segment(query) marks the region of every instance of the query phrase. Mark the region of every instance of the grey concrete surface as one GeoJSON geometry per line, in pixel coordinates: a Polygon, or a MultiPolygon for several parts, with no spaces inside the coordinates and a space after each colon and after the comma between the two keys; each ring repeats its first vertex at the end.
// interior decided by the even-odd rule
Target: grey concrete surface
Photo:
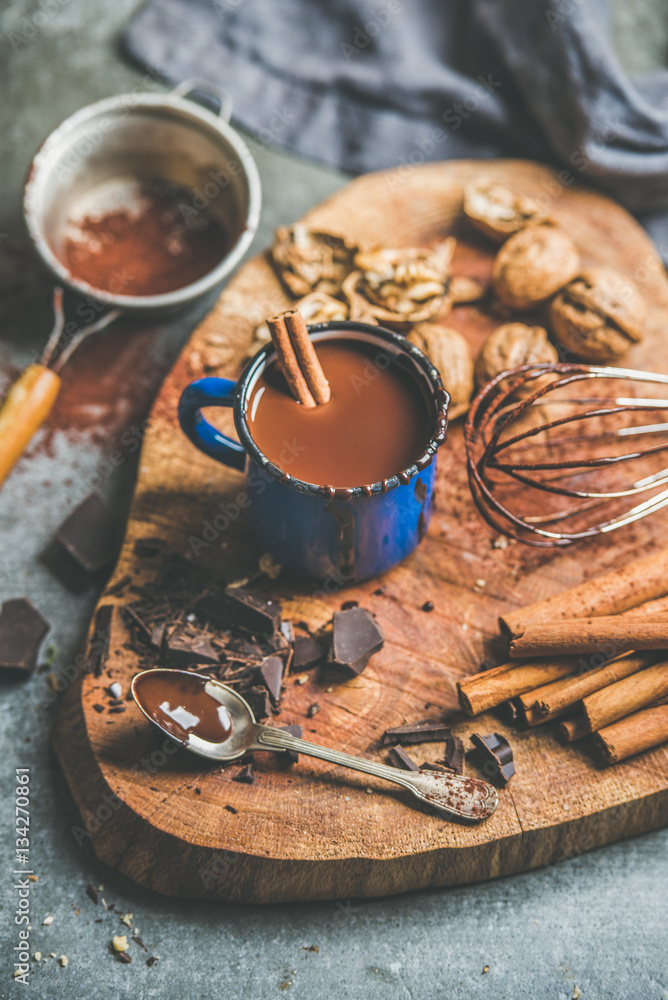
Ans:
{"type": "MultiPolygon", "coordinates": [[[[571,1000],[657,1000],[668,995],[666,922],[667,832],[657,832],[538,871],[477,886],[370,901],[343,900],[314,905],[254,907],[171,902],[141,889],[99,863],[85,840],[79,847],[72,831],[79,819],[48,744],[54,706],[44,704],[49,691],[43,672],[24,683],[2,683],[0,721],[2,756],[2,952],[0,996],[76,1000],[125,998],[269,1000],[274,997],[409,1000],[571,1000]],[[29,988],[11,981],[17,943],[13,796],[15,767],[31,768],[30,862],[39,879],[30,889],[30,953],[42,952],[42,962],[31,962],[29,988]],[[143,951],[132,944],[132,965],[121,965],[108,950],[112,936],[127,930],[118,917],[127,911],[157,963],[147,968],[143,951]],[[85,894],[86,883],[104,884],[102,895],[115,911],[94,905],[85,894]]],[[[153,84],[119,58],[116,40],[138,0],[19,0],[0,6],[0,289],[0,390],[43,343],[49,324],[50,289],[22,234],[19,191],[30,156],[43,137],[66,115],[97,97],[153,84]]],[[[94,604],[99,581],[72,593],[46,565],[44,554],[55,527],[95,482],[121,511],[128,505],[135,465],[129,454],[112,476],[103,473],[107,443],[86,430],[73,434],[59,425],[47,440],[43,434],[0,493],[0,600],[27,593],[50,621],[56,673],[73,660],[94,604]]],[[[255,247],[265,246],[276,223],[290,221],[346,181],[342,176],[255,145],[265,196],[263,222],[255,247]]],[[[635,71],[664,64],[668,21],[662,0],[616,6],[615,27],[622,62],[635,71]]],[[[158,382],[207,303],[175,322],[156,327],[151,359],[156,373],[139,405],[145,413],[158,382]]]]}

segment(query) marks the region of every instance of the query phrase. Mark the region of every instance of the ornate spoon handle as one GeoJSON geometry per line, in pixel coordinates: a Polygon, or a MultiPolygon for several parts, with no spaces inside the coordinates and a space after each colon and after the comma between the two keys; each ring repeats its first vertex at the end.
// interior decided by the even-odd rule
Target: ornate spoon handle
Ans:
{"type": "Polygon", "coordinates": [[[248,749],[283,751],[290,750],[369,774],[393,782],[410,790],[414,796],[441,814],[475,822],[488,818],[494,811],[498,803],[498,796],[494,787],[482,780],[441,772],[407,772],[294,737],[288,733],[269,726],[257,725],[255,733],[256,744],[248,749]]]}

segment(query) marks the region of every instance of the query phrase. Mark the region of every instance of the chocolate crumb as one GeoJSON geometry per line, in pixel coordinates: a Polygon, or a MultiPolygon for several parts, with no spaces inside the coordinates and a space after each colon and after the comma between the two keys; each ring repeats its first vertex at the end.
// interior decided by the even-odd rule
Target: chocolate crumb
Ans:
{"type": "Polygon", "coordinates": [[[99,903],[99,894],[95,886],[89,883],[86,887],[86,893],[95,905],[99,903]]]}
{"type": "Polygon", "coordinates": [[[117,714],[124,713],[126,710],[126,706],[116,706],[118,707],[113,707],[109,709],[109,714],[117,714]]]}
{"type": "Polygon", "coordinates": [[[237,814],[238,810],[230,804],[225,804],[224,809],[232,814],[237,814]]]}
{"type": "Polygon", "coordinates": [[[425,601],[421,607],[422,612],[430,612],[434,610],[434,603],[431,601],[425,601]]]}
{"type": "Polygon", "coordinates": [[[119,952],[117,957],[119,962],[126,964],[131,964],[132,960],[131,956],[126,952],[119,952]]]}
{"type": "Polygon", "coordinates": [[[154,965],[157,961],[156,957],[152,956],[150,956],[146,961],[146,965],[150,967],[154,965]]]}
{"type": "Polygon", "coordinates": [[[132,940],[136,943],[146,952],[148,952],[147,948],[141,937],[137,935],[133,935],[132,940]]]}
{"type": "Polygon", "coordinates": [[[105,711],[105,707],[98,703],[96,703],[92,706],[95,711],[99,713],[103,713],[105,711]]]}
{"type": "Polygon", "coordinates": [[[196,787],[195,790],[194,789],[196,795],[201,795],[201,789],[198,787],[196,787]]]}
{"type": "Polygon", "coordinates": [[[233,781],[248,784],[254,784],[255,778],[251,765],[249,764],[241,768],[239,772],[232,778],[233,781]]]}
{"type": "Polygon", "coordinates": [[[346,600],[341,605],[341,610],[349,610],[355,608],[359,606],[359,600],[346,600]]]}
{"type": "Polygon", "coordinates": [[[385,586],[381,586],[372,592],[374,596],[379,596],[383,595],[386,591],[386,587],[385,586]]]}
{"type": "Polygon", "coordinates": [[[317,703],[312,703],[314,704],[310,705],[306,713],[308,718],[312,718],[321,710],[321,706],[317,703]]]}

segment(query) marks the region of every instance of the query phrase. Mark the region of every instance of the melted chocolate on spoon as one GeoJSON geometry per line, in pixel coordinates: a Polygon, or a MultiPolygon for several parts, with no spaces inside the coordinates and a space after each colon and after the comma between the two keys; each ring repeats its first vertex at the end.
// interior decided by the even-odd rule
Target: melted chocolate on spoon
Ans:
{"type": "Polygon", "coordinates": [[[207,680],[195,675],[190,676],[180,672],[148,671],[137,678],[134,684],[134,691],[137,701],[149,717],[178,741],[185,743],[191,734],[209,742],[218,743],[225,741],[232,734],[233,724],[228,709],[205,690],[207,680]]]}

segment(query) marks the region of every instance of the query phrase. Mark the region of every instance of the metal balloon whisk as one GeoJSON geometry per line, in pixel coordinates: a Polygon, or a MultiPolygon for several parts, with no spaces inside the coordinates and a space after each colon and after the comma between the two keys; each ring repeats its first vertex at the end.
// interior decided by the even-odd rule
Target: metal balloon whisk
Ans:
{"type": "Polygon", "coordinates": [[[623,527],[668,506],[668,458],[668,423],[651,419],[651,414],[668,410],[668,376],[647,372],[582,364],[531,364],[499,374],[481,390],[471,405],[465,429],[468,474],[472,495],[481,513],[494,528],[535,546],[560,546],[623,527]]]}

